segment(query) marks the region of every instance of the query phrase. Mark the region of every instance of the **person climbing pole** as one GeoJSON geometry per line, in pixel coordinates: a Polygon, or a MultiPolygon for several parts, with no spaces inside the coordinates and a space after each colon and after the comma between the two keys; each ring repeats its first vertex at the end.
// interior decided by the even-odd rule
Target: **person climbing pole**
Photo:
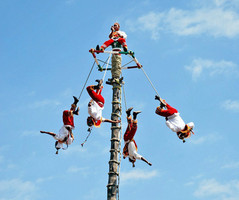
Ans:
{"type": "Polygon", "coordinates": [[[75,128],[74,123],[74,116],[72,115],[79,115],[79,107],[76,109],[78,101],[80,101],[74,96],[73,95],[74,101],[74,102],[71,106],[70,110],[64,110],[63,113],[63,125],[58,134],[51,132],[43,131],[39,131],[42,133],[48,134],[52,136],[57,141],[55,142],[56,154],[58,154],[59,149],[64,149],[62,144],[66,144],[68,148],[68,145],[72,144],[74,137],[72,130],[75,128]]]}
{"type": "Polygon", "coordinates": [[[91,127],[94,125],[96,127],[100,127],[101,123],[104,122],[114,123],[118,123],[122,122],[119,120],[113,121],[115,120],[106,119],[102,117],[102,110],[104,109],[104,105],[105,101],[102,95],[101,94],[103,87],[102,82],[103,84],[103,80],[98,80],[97,78],[96,82],[98,82],[98,84],[89,86],[86,88],[88,93],[92,99],[90,101],[88,104],[88,112],[90,116],[87,119],[87,124],[90,128],[91,127]]]}
{"type": "Polygon", "coordinates": [[[127,36],[125,32],[120,30],[120,26],[118,22],[115,22],[113,26],[111,26],[111,34],[110,32],[109,37],[110,39],[103,43],[103,44],[100,48],[99,45],[97,45],[96,50],[99,50],[104,51],[107,47],[111,45],[115,42],[117,41],[123,46],[123,50],[126,52],[128,51],[127,44],[126,45],[126,40],[127,36]]]}
{"type": "Polygon", "coordinates": [[[133,120],[131,116],[131,110],[134,108],[130,107],[132,108],[127,109],[126,113],[127,115],[127,119],[128,125],[126,131],[124,135],[124,139],[125,145],[123,149],[123,158],[129,157],[129,163],[130,161],[132,163],[132,167],[135,167],[136,158],[145,162],[149,165],[151,166],[152,164],[139,154],[137,152],[137,145],[134,139],[137,129],[137,119],[136,119],[138,114],[142,112],[141,111],[137,111],[133,112],[133,120]]]}
{"type": "Polygon", "coordinates": [[[161,100],[161,99],[157,94],[155,97],[155,100],[159,100],[160,102],[160,106],[157,107],[155,113],[161,116],[165,117],[166,121],[166,125],[174,132],[176,132],[179,139],[183,140],[183,142],[185,142],[185,138],[189,138],[193,132],[194,124],[193,122],[189,122],[187,125],[180,116],[178,111],[167,103],[165,100],[161,100]]]}

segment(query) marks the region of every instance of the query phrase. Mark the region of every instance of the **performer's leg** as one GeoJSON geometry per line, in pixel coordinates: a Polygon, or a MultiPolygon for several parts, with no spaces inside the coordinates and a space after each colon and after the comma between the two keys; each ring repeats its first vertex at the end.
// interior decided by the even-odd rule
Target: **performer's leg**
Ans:
{"type": "Polygon", "coordinates": [[[126,110],[127,118],[128,119],[131,115],[131,110],[134,108],[132,107],[131,107],[126,110]]]}
{"type": "Polygon", "coordinates": [[[128,140],[133,140],[134,137],[137,130],[137,120],[133,120],[133,125],[132,123],[130,131],[128,135],[128,140]]]}
{"type": "Polygon", "coordinates": [[[102,87],[99,91],[98,89],[95,93],[93,86],[88,86],[87,89],[88,93],[93,100],[97,102],[101,102],[103,105],[105,101],[102,95],[101,96],[102,87]],[[98,91],[99,93],[100,94],[97,93],[98,91]]]}
{"type": "Polygon", "coordinates": [[[140,111],[134,111],[133,114],[133,119],[136,120],[138,114],[142,112],[140,111]]]}
{"type": "Polygon", "coordinates": [[[112,39],[109,40],[104,43],[103,44],[101,47],[101,48],[105,49],[115,41],[112,39]]]}
{"type": "Polygon", "coordinates": [[[123,38],[119,38],[118,41],[123,47],[125,51],[126,50],[127,52],[127,47],[126,40],[123,38]]]}
{"type": "Polygon", "coordinates": [[[132,140],[131,139],[130,133],[131,135],[130,131],[131,132],[132,127],[133,123],[132,125],[132,120],[131,117],[127,118],[128,124],[128,125],[124,135],[124,141],[132,140]]]}

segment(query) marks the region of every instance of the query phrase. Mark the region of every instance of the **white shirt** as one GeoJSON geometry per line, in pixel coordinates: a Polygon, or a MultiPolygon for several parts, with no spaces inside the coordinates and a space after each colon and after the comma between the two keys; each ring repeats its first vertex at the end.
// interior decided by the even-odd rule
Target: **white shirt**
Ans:
{"type": "Polygon", "coordinates": [[[116,31],[122,36],[123,36],[124,39],[128,38],[127,37],[127,35],[124,31],[118,30],[120,31],[116,31]]]}
{"type": "Polygon", "coordinates": [[[88,106],[88,111],[89,115],[95,119],[97,121],[101,119],[102,117],[102,111],[104,108],[105,107],[100,107],[93,99],[91,102],[91,106],[88,106]]]}
{"type": "Polygon", "coordinates": [[[166,125],[174,132],[178,132],[184,129],[185,127],[185,123],[181,117],[180,118],[179,113],[174,113],[173,115],[169,116],[167,122],[166,120],[166,125]]]}
{"type": "Polygon", "coordinates": [[[132,141],[130,141],[128,145],[128,148],[129,158],[133,160],[138,159],[140,160],[142,157],[141,155],[137,153],[136,147],[134,142],[132,141]]]}
{"type": "Polygon", "coordinates": [[[121,30],[117,31],[122,37],[123,35],[124,40],[125,39],[127,38],[127,34],[123,31],[119,31],[121,30]]]}

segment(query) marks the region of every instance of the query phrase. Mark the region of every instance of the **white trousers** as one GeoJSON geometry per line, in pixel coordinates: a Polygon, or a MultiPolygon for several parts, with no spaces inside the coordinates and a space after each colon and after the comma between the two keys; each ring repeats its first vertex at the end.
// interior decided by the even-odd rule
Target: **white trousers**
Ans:
{"type": "Polygon", "coordinates": [[[139,154],[137,152],[135,144],[133,141],[130,141],[128,145],[128,150],[129,156],[132,160],[139,159],[140,160],[142,156],[139,154]]]}
{"type": "Polygon", "coordinates": [[[63,143],[58,142],[57,146],[55,147],[58,148],[63,148],[63,144],[67,144],[69,145],[73,142],[73,138],[71,137],[69,132],[66,128],[64,125],[59,131],[60,132],[53,137],[58,141],[65,141],[63,140],[67,137],[69,138],[63,143]]]}

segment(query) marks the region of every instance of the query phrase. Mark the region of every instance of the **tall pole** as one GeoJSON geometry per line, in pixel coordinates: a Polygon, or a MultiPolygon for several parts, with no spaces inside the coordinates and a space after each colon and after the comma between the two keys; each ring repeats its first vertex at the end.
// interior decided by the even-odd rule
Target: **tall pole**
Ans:
{"type": "MultiPolygon", "coordinates": [[[[119,184],[118,180],[119,176],[120,158],[119,160],[120,154],[120,150],[121,144],[120,139],[121,125],[119,124],[113,123],[111,127],[111,147],[110,151],[109,170],[108,176],[107,195],[107,200],[115,200],[117,199],[117,195],[119,192],[119,184]]],[[[113,88],[112,105],[112,110],[111,119],[114,120],[121,120],[121,83],[120,79],[121,73],[121,55],[112,55],[112,67],[111,71],[112,75],[111,83],[113,88]]]]}

